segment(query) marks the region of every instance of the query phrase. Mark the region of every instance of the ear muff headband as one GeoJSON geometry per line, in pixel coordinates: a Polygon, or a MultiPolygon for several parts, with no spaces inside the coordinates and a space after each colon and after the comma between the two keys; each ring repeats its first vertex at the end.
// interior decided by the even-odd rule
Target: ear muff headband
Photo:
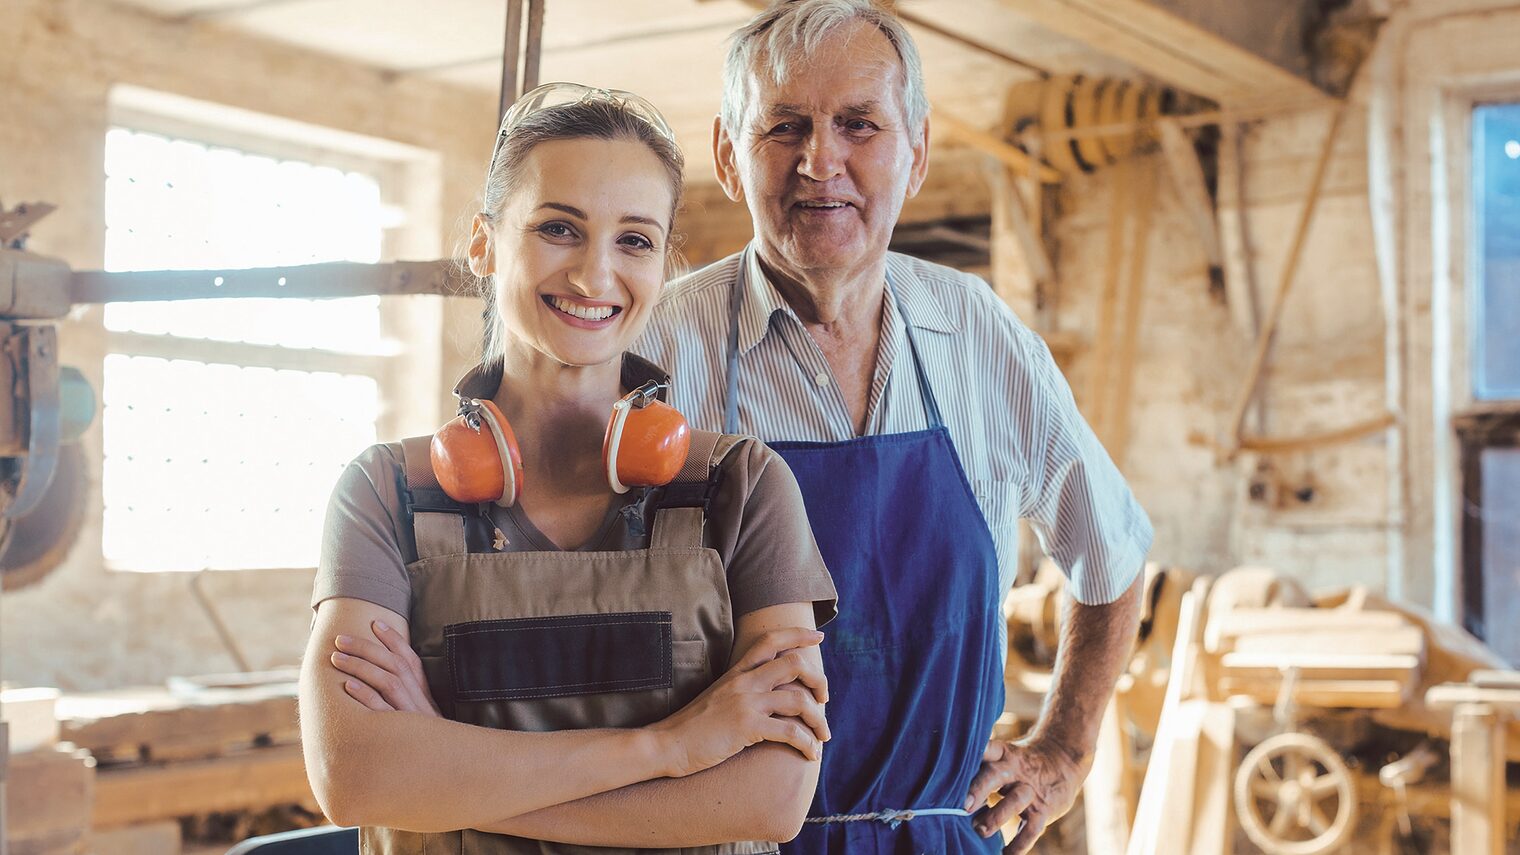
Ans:
{"type": "Polygon", "coordinates": [[[608,429],[608,439],[606,443],[605,463],[608,482],[615,493],[624,494],[630,489],[618,478],[618,458],[624,429],[632,407],[630,401],[625,397],[614,404],[613,411],[608,429]]]}
{"type": "Polygon", "coordinates": [[[500,506],[509,507],[515,503],[519,492],[519,485],[517,480],[511,445],[491,408],[485,406],[478,400],[472,399],[471,404],[478,408],[478,412],[495,440],[503,476],[503,491],[501,497],[495,500],[500,506]]]}

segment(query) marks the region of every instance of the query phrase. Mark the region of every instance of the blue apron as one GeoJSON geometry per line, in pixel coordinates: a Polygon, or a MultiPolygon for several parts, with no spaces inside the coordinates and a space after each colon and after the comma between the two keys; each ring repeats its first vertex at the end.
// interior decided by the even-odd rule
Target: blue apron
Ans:
{"type": "MultiPolygon", "coordinates": [[[[834,738],[825,746],[819,783],[806,826],[784,853],[847,853],[851,855],[1001,852],[1001,835],[982,839],[962,809],[1004,700],[999,637],[998,564],[993,540],[943,422],[904,314],[910,350],[929,425],[925,430],[831,442],[769,442],[788,463],[799,482],[814,535],[837,589],[841,610],[828,629],[821,653],[831,693],[827,712],[834,738]]],[[[752,249],[742,257],[730,307],[730,330],[724,431],[737,432],[738,320],[752,249]]]]}

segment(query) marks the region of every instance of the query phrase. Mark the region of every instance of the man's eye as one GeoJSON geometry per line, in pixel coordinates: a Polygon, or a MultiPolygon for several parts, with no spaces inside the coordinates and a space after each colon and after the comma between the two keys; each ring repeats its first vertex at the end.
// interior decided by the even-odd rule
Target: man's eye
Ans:
{"type": "Polygon", "coordinates": [[[857,119],[848,121],[846,127],[853,131],[866,131],[874,129],[874,125],[867,121],[860,119],[857,119]]]}
{"type": "Polygon", "coordinates": [[[773,127],[770,132],[773,135],[789,135],[797,132],[798,126],[794,123],[787,122],[779,124],[773,127]]]}

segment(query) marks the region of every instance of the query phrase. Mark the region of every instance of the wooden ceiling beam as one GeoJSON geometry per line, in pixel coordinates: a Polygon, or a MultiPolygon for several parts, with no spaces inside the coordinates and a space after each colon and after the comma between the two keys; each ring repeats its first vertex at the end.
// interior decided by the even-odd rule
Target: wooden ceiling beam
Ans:
{"type": "Polygon", "coordinates": [[[1004,7],[1044,27],[1135,66],[1139,70],[1184,90],[1209,98],[1227,106],[1329,97],[1307,80],[1233,42],[1147,0],[999,0],[1004,7]]]}

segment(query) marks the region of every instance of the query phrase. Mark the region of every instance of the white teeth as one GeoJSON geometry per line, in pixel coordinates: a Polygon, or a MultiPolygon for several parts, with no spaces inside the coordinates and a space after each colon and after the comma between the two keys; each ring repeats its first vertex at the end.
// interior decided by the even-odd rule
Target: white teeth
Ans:
{"type": "Polygon", "coordinates": [[[551,297],[552,305],[561,311],[586,320],[597,321],[608,319],[614,312],[614,307],[609,306],[591,307],[581,306],[559,297],[551,297]]]}
{"type": "Polygon", "coordinates": [[[808,208],[838,208],[845,207],[847,203],[839,202],[809,202],[803,201],[801,205],[808,208]]]}

